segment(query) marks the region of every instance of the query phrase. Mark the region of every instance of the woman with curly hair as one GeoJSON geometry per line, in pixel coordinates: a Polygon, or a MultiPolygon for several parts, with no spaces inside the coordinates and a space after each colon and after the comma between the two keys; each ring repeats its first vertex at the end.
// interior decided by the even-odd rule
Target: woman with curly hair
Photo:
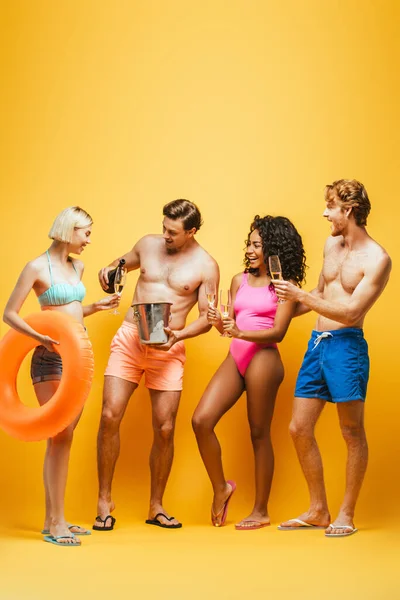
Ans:
{"type": "Polygon", "coordinates": [[[251,514],[235,525],[237,530],[251,530],[261,528],[271,524],[267,508],[274,468],[274,459],[270,430],[276,396],[284,375],[284,371],[277,345],[284,337],[295,311],[295,302],[278,303],[268,266],[268,257],[274,255],[280,256],[283,278],[300,286],[305,278],[305,256],[301,237],[288,218],[267,216],[262,218],[257,215],[251,225],[246,244],[245,270],[233,277],[231,284],[231,311],[229,317],[223,318],[214,306],[209,306],[208,319],[221,332],[228,332],[233,339],[227,356],[209,383],[193,416],[192,423],[201,455],[212,484],[214,495],[211,511],[212,524],[217,527],[224,525],[227,516],[228,504],[236,488],[235,482],[225,478],[221,456],[221,448],[214,429],[221,418],[238,400],[246,389],[248,417],[255,461],[255,502],[251,514]]]}

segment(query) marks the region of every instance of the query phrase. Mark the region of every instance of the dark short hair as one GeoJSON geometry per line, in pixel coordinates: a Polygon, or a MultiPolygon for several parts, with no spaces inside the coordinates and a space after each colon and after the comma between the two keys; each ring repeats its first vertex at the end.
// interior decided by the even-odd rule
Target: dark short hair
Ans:
{"type": "Polygon", "coordinates": [[[166,204],[163,208],[163,215],[173,220],[182,220],[184,228],[187,231],[195,228],[197,232],[203,223],[199,209],[195,204],[185,199],[177,199],[166,204]]]}

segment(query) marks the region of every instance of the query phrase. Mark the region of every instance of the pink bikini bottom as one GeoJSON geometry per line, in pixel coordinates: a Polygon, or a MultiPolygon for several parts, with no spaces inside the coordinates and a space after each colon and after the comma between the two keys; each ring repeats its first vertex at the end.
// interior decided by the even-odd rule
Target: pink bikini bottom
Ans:
{"type": "Polygon", "coordinates": [[[231,343],[230,348],[230,352],[242,377],[244,377],[247,369],[254,355],[260,350],[264,348],[277,348],[277,344],[273,343],[268,343],[264,344],[252,342],[234,338],[231,343]]]}

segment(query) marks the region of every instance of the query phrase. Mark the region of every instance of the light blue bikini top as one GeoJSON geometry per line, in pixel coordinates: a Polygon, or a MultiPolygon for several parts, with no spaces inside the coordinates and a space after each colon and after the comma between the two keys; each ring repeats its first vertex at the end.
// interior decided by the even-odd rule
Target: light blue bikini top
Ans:
{"type": "MultiPolygon", "coordinates": [[[[46,251],[49,267],[51,286],[42,294],[37,298],[41,306],[55,306],[68,304],[74,301],[82,302],[86,293],[85,285],[80,281],[75,285],[65,282],[54,284],[53,281],[53,276],[49,252],[46,251]]],[[[76,273],[75,264],[72,262],[73,267],[76,273]]]]}

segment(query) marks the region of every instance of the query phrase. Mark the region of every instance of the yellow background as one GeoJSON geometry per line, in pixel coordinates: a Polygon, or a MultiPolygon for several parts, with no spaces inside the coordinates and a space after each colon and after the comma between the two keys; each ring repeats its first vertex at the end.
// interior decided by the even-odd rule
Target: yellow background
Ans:
{"type": "MultiPolygon", "coordinates": [[[[315,287],[322,260],[322,247],[330,229],[322,217],[324,185],[338,178],[357,178],[365,184],[373,206],[367,229],[390,253],[395,264],[389,286],[367,319],[364,331],[370,346],[371,369],[366,418],[371,457],[356,516],[359,527],[387,527],[398,518],[399,487],[397,461],[399,453],[398,297],[399,145],[399,4],[396,0],[214,1],[155,0],[4,2],[1,29],[1,236],[1,311],[24,264],[48,248],[47,233],[55,216],[68,205],[81,204],[94,218],[92,244],[83,254],[88,303],[102,297],[96,271],[129,249],[142,234],[161,231],[162,205],[181,196],[199,204],[205,222],[196,239],[219,261],[224,286],[242,267],[244,239],[255,213],[289,216],[303,236],[308,262],[307,289],[315,287]]],[[[228,343],[213,332],[186,343],[188,359],[176,435],[176,455],[164,506],[187,525],[208,525],[211,490],[191,431],[190,418],[205,387],[227,351],[228,343]]],[[[276,468],[270,504],[272,523],[297,515],[307,507],[308,494],[288,433],[294,383],[316,315],[308,315],[293,322],[281,349],[287,375],[280,391],[273,426],[276,468]]],[[[95,450],[101,403],[102,382],[110,341],[122,318],[103,313],[90,317],[86,323],[94,346],[96,365],[95,382],[73,444],[67,495],[67,516],[90,524],[95,515],[97,486],[95,450]]],[[[41,527],[44,500],[40,477],[45,443],[21,443],[0,432],[0,523],[8,532],[0,541],[5,547],[16,531],[31,531],[29,551],[54,556],[48,544],[33,545],[33,531],[41,527]]],[[[115,477],[114,494],[119,524],[142,523],[146,515],[149,489],[148,456],[152,437],[148,393],[142,385],[133,397],[122,426],[122,450],[115,477]]],[[[227,476],[236,480],[239,487],[229,515],[234,522],[250,512],[253,496],[253,463],[243,398],[218,426],[227,476]]],[[[335,515],[343,495],[345,450],[338,428],[335,409],[328,405],[318,428],[331,511],[335,515]]],[[[34,404],[27,359],[17,382],[23,401],[34,404]]],[[[132,272],[121,307],[127,309],[138,276],[132,272]]],[[[32,293],[22,311],[23,316],[39,309],[32,293]]],[[[224,533],[229,548],[241,543],[235,535],[224,533]]],[[[317,549],[307,542],[312,557],[323,551],[323,538],[317,549]]],[[[219,553],[206,569],[221,569],[219,553]]],[[[240,555],[247,555],[250,547],[236,546],[240,555]]],[[[201,542],[193,535],[190,552],[201,542]]],[[[265,546],[258,537],[258,552],[266,552],[265,546]]],[[[150,532],[142,530],[142,544],[150,532]]],[[[127,550],[130,538],[121,538],[127,550]]],[[[182,597],[192,596],[182,588],[182,597]]],[[[233,592],[221,597],[236,598],[233,592]]]]}

